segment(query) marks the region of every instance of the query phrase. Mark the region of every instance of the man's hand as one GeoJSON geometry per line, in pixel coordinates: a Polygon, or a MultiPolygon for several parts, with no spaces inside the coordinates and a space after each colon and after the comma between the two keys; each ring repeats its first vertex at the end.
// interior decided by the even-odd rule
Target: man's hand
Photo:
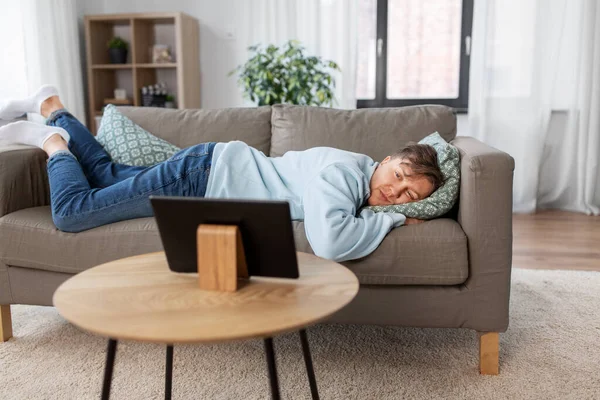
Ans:
{"type": "Polygon", "coordinates": [[[413,218],[409,218],[407,217],[405,221],[404,225],[418,224],[424,222],[424,220],[413,218]]]}

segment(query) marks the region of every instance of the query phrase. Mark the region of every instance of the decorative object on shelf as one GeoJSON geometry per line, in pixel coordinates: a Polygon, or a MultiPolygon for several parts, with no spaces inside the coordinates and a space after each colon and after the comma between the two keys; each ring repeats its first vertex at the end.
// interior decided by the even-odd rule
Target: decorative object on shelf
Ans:
{"type": "Polygon", "coordinates": [[[264,105],[283,104],[311,105],[318,106],[327,105],[332,106],[335,100],[334,95],[335,81],[332,74],[336,71],[341,71],[336,62],[324,60],[320,57],[305,55],[305,50],[298,41],[292,40],[280,47],[270,45],[264,48],[259,45],[251,46],[247,49],[255,54],[244,64],[239,66],[228,74],[229,76],[238,73],[238,82],[243,88],[245,98],[252,100],[260,106],[264,105]]]}
{"type": "Polygon", "coordinates": [[[124,100],[122,99],[127,99],[126,90],[121,88],[117,88],[115,89],[114,90],[114,98],[117,99],[124,100]]]}
{"type": "Polygon", "coordinates": [[[141,92],[142,106],[149,107],[166,107],[167,95],[167,88],[165,83],[163,82],[152,85],[145,86],[141,88],[141,92]]]}
{"type": "Polygon", "coordinates": [[[128,44],[125,40],[118,36],[116,36],[108,42],[109,54],[111,64],[124,64],[127,62],[128,44]]]}
{"type": "Polygon", "coordinates": [[[170,50],[170,46],[166,45],[159,44],[155,44],[152,49],[152,57],[153,63],[169,63],[173,62],[173,58],[170,50]]]}
{"type": "Polygon", "coordinates": [[[175,99],[176,98],[172,95],[167,95],[166,97],[165,108],[169,108],[174,109],[176,108],[175,99]]]}

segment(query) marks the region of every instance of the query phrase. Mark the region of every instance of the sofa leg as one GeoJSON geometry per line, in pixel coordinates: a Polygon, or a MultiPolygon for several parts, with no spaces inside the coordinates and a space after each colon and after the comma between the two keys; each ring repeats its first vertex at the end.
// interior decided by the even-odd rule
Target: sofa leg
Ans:
{"type": "Polygon", "coordinates": [[[0,342],[4,342],[9,340],[12,336],[12,322],[10,305],[0,305],[0,342]]]}
{"type": "Polygon", "coordinates": [[[479,362],[480,374],[487,375],[499,375],[499,332],[479,332],[479,362]]]}

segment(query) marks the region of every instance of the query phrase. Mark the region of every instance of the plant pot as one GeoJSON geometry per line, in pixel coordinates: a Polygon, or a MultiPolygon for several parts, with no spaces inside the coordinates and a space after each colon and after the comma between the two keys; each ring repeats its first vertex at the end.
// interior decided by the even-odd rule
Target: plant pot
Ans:
{"type": "Polygon", "coordinates": [[[110,63],[115,64],[125,64],[127,61],[127,54],[128,50],[127,49],[115,48],[111,48],[110,47],[109,52],[110,63]]]}

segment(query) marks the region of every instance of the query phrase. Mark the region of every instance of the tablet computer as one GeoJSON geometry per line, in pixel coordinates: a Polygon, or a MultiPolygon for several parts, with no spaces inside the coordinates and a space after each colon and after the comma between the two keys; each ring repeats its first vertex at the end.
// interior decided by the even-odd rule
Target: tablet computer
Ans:
{"type": "Polygon", "coordinates": [[[158,196],[149,196],[170,270],[177,272],[197,272],[197,227],[202,224],[235,225],[239,227],[245,252],[248,275],[287,278],[298,278],[299,274],[289,204],[284,201],[267,201],[211,199],[192,197],[158,196]]]}

